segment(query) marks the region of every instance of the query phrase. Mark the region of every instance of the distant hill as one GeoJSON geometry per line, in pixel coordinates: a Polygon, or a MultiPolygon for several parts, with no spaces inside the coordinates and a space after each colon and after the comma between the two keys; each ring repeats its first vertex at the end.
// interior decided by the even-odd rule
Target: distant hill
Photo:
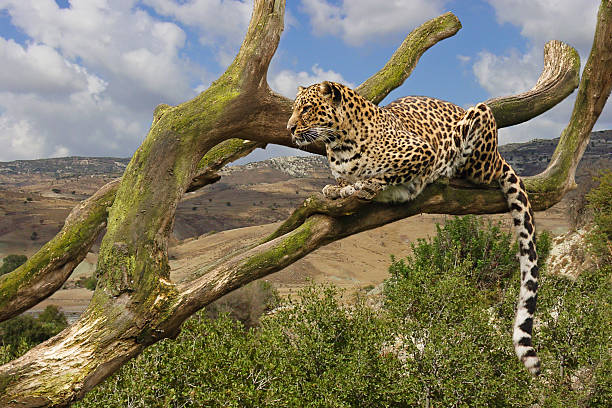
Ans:
{"type": "MultiPolygon", "coordinates": [[[[93,157],[74,157],[41,159],[35,160],[20,160],[8,162],[0,162],[0,175],[8,176],[13,175],[38,174],[58,178],[93,175],[118,176],[122,174],[130,160],[129,158],[93,157]]],[[[519,174],[527,176],[536,174],[544,170],[559,140],[560,139],[537,139],[524,143],[514,143],[503,145],[499,147],[500,152],[511,164],[519,174]]],[[[235,166],[228,166],[221,172],[226,175],[246,170],[259,169],[274,169],[293,177],[305,177],[314,173],[324,171],[328,167],[326,159],[320,156],[309,156],[305,157],[281,157],[235,166]]],[[[605,130],[591,133],[590,141],[582,161],[591,163],[601,160],[612,160],[612,130],[605,130]]]]}
{"type": "MultiPolygon", "coordinates": [[[[513,143],[500,146],[499,150],[502,155],[513,167],[520,175],[527,176],[538,174],[545,169],[558,143],[559,138],[553,139],[538,139],[525,143],[513,143]]],[[[605,131],[592,132],[590,136],[590,141],[580,164],[593,163],[603,160],[608,161],[612,160],[612,130],[603,130],[605,131]]]]}
{"type": "Polygon", "coordinates": [[[31,160],[20,160],[8,162],[0,162],[0,175],[13,175],[36,174],[51,176],[58,178],[92,175],[101,175],[118,176],[122,174],[130,160],[129,158],[93,157],[87,157],[71,156],[73,157],[54,158],[31,160]]]}
{"type": "MultiPolygon", "coordinates": [[[[308,196],[321,190],[324,185],[334,182],[325,157],[313,156],[304,157],[280,157],[243,165],[227,166],[219,172],[222,176],[220,181],[184,196],[177,209],[174,227],[174,235],[179,241],[204,234],[255,225],[261,225],[283,220],[308,196]]],[[[48,159],[0,162],[0,245],[36,247],[57,233],[70,209],[111,179],[120,176],[129,162],[128,158],[108,158],[68,157],[48,159]]],[[[500,146],[501,153],[515,168],[520,175],[532,175],[544,170],[559,139],[555,139],[500,146]]],[[[588,188],[588,180],[601,167],[612,168],[612,130],[592,133],[590,142],[577,172],[577,180],[581,188],[588,188]]],[[[568,193],[568,199],[578,192],[568,193]]]]}
{"type": "MultiPolygon", "coordinates": [[[[172,268],[178,279],[191,273],[203,257],[214,259],[247,242],[255,242],[276,227],[273,223],[284,219],[310,195],[319,192],[325,184],[334,183],[325,157],[318,156],[303,157],[280,157],[244,165],[228,166],[220,171],[221,181],[185,195],[177,207],[170,253],[172,268]]],[[[10,253],[31,255],[60,230],[68,213],[73,208],[111,179],[121,175],[130,159],[73,157],[39,160],[21,160],[0,164],[0,258],[10,253]]],[[[330,244],[283,271],[267,278],[284,294],[294,291],[310,278],[320,281],[330,281],[347,288],[377,285],[388,276],[389,254],[403,256],[409,249],[409,243],[435,232],[435,222],[445,222],[445,215],[426,214],[407,219],[330,244]]],[[[538,140],[534,142],[501,146],[502,153],[521,174],[533,174],[544,169],[556,145],[556,140],[538,140]]],[[[56,304],[76,315],[86,306],[91,292],[75,286],[79,277],[91,275],[95,267],[96,243],[88,256],[88,261],[81,265],[66,285],[66,290],[58,292],[40,305],[56,304]]],[[[580,180],[580,174],[584,178],[603,165],[612,167],[612,131],[595,132],[577,174],[581,189],[589,186],[580,180]]],[[[567,200],[575,191],[554,207],[537,215],[538,229],[560,233],[568,230],[567,200]]],[[[487,218],[509,222],[507,213],[487,218]]]]}

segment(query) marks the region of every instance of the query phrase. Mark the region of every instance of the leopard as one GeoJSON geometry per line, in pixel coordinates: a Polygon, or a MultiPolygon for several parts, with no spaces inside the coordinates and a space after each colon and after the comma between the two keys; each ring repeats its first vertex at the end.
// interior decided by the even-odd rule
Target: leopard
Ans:
{"type": "Polygon", "coordinates": [[[440,178],[464,178],[473,183],[484,184],[497,183],[505,197],[519,245],[520,287],[514,320],[512,337],[514,350],[518,358],[532,375],[540,374],[540,360],[532,343],[533,324],[536,305],[539,273],[534,216],[524,183],[512,167],[498,152],[498,130],[493,112],[487,104],[480,103],[466,109],[447,101],[425,96],[409,96],[398,99],[382,107],[371,102],[349,87],[336,82],[325,81],[306,87],[299,87],[287,125],[292,142],[300,148],[316,143],[324,145],[331,172],[336,181],[336,185],[326,185],[322,192],[325,197],[332,200],[350,197],[356,194],[362,198],[395,205],[415,199],[426,186],[440,178]]]}

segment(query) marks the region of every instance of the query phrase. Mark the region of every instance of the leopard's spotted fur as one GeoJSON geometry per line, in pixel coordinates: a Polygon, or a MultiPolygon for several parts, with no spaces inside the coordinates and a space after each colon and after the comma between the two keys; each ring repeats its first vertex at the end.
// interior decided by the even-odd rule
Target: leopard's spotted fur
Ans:
{"type": "Polygon", "coordinates": [[[507,162],[499,154],[497,148],[497,127],[491,109],[482,103],[466,110],[451,103],[427,97],[407,97],[399,99],[384,107],[379,107],[366,100],[351,89],[338,83],[324,82],[305,88],[300,87],[287,127],[296,145],[304,145],[317,141],[324,141],[332,172],[339,185],[327,185],[322,192],[329,198],[346,197],[361,189],[377,200],[399,202],[412,200],[429,184],[441,176],[451,177],[460,176],[479,183],[498,181],[505,196],[512,215],[520,246],[521,285],[514,327],[513,340],[516,354],[531,373],[539,374],[540,362],[532,345],[532,328],[536,304],[538,271],[533,213],[522,181],[507,162]]]}

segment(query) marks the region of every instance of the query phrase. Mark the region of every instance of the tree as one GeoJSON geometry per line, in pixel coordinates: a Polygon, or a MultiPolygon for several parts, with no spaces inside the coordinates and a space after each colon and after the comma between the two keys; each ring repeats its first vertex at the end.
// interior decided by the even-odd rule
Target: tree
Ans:
{"type": "MultiPolygon", "coordinates": [[[[0,406],[62,406],[78,399],[131,358],[161,339],[178,335],[182,321],[212,301],[249,282],[279,270],[328,242],[422,212],[455,214],[506,212],[506,203],[498,189],[454,180],[442,180],[428,187],[415,201],[397,207],[363,200],[359,195],[331,202],[318,195],[309,198],[274,233],[253,247],[243,248],[210,265],[202,265],[199,275],[190,282],[178,284],[170,280],[167,247],[177,204],[184,193],[219,180],[218,169],[233,160],[269,143],[292,146],[284,125],[291,111],[291,101],[271,91],[266,82],[267,70],[283,29],[284,0],[256,0],[250,25],[240,51],[225,73],[198,97],[177,106],[158,105],[149,134],[132,159],[122,178],[111,182],[72,211],[60,233],[16,271],[0,277],[0,321],[16,315],[57,290],[80,261],[104,226],[108,228],[101,245],[97,271],[98,284],[90,305],[76,323],[19,358],[0,367],[0,406]]],[[[607,99],[612,85],[612,0],[602,0],[593,47],[582,78],[574,111],[546,172],[524,180],[535,210],[549,208],[574,186],[574,172],[588,141],[588,136],[607,99]]],[[[546,45],[544,71],[533,89],[523,94],[489,100],[500,128],[521,123],[549,109],[570,94],[578,85],[580,63],[575,49],[554,40],[546,45]]],[[[377,103],[406,79],[422,54],[435,43],[458,32],[461,23],[449,12],[413,30],[384,67],[357,88],[360,94],[377,103]]],[[[312,147],[313,153],[324,153],[321,145],[312,147]]]]}
{"type": "Polygon", "coordinates": [[[7,256],[2,260],[2,264],[0,267],[0,275],[8,273],[14,270],[21,265],[27,261],[27,257],[24,255],[12,254],[7,256]]]}

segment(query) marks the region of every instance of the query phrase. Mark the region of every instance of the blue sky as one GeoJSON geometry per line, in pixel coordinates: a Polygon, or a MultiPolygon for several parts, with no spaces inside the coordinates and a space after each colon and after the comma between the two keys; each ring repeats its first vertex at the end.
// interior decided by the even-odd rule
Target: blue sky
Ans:
{"type": "MultiPolygon", "coordinates": [[[[208,86],[229,64],[239,47],[250,18],[253,0],[0,0],[0,109],[0,161],[76,155],[130,157],[146,135],[154,107],[160,103],[176,104],[189,99],[208,86]]],[[[541,70],[543,44],[550,39],[563,40],[577,48],[584,63],[590,50],[599,0],[288,0],[285,32],[269,71],[268,80],[273,89],[291,98],[297,87],[327,79],[357,85],[379,69],[411,30],[425,21],[447,11],[455,13],[464,25],[457,35],[438,44],[425,53],[411,77],[385,100],[383,104],[403,95],[429,95],[467,106],[492,97],[524,91],[533,86],[541,70]]],[[[558,137],[570,116],[574,96],[532,122],[500,131],[500,143],[558,137]]],[[[297,154],[297,150],[271,146],[252,155],[249,159],[260,159],[270,155],[297,154]]],[[[612,109],[608,105],[594,129],[612,129],[612,109]]]]}

